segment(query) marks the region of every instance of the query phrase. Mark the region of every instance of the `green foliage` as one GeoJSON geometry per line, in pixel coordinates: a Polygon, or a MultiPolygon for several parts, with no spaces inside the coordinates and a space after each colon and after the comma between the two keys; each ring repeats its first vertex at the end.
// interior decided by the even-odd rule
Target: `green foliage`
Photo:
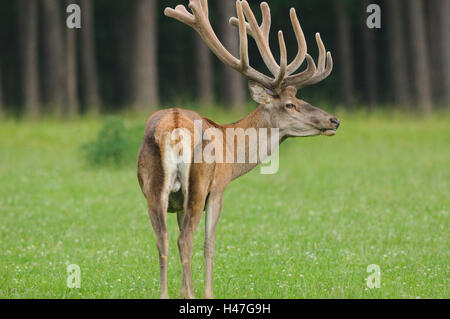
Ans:
{"type": "Polygon", "coordinates": [[[83,144],[81,147],[87,163],[93,166],[120,166],[133,163],[136,159],[136,155],[140,144],[140,139],[143,133],[143,129],[142,125],[136,125],[129,128],[125,126],[124,122],[120,118],[114,117],[109,117],[95,139],[93,141],[83,144]]]}

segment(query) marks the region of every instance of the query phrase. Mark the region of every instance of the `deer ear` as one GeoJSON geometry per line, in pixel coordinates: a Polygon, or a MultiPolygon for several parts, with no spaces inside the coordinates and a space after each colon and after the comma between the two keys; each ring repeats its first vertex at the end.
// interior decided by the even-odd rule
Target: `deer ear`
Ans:
{"type": "Polygon", "coordinates": [[[254,101],[261,104],[270,104],[272,100],[272,97],[268,90],[264,87],[258,83],[253,81],[249,81],[249,83],[248,83],[251,96],[254,101]]]}

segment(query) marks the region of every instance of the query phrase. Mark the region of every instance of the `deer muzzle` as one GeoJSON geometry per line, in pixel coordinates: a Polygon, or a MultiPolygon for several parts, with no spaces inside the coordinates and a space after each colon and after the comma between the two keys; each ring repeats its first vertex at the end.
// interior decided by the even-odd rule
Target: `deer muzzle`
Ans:
{"type": "Polygon", "coordinates": [[[340,120],[335,117],[334,116],[329,119],[330,128],[326,128],[319,130],[321,131],[321,135],[330,136],[332,136],[336,134],[336,132],[340,125],[340,120]]]}

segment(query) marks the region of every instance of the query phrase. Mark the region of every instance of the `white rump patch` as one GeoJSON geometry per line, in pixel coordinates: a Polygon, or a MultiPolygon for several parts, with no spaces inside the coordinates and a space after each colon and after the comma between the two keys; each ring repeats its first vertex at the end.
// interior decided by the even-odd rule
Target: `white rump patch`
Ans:
{"type": "Polygon", "coordinates": [[[165,141],[165,146],[163,154],[163,164],[165,176],[165,185],[168,193],[173,192],[178,192],[182,188],[184,194],[185,192],[186,194],[191,157],[191,137],[189,131],[184,129],[177,129],[172,132],[167,134],[165,141]]]}

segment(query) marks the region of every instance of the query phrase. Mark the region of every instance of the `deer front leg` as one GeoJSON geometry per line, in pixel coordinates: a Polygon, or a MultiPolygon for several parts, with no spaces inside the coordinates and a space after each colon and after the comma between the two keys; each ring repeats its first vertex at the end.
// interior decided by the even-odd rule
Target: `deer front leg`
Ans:
{"type": "Polygon", "coordinates": [[[221,212],[222,206],[222,194],[216,195],[211,194],[208,200],[206,207],[205,232],[204,252],[205,264],[205,285],[204,298],[210,299],[214,298],[213,295],[212,283],[213,271],[213,262],[215,247],[215,236],[216,226],[221,212]]]}
{"type": "Polygon", "coordinates": [[[175,214],[177,214],[177,221],[180,232],[181,231],[183,223],[184,217],[184,213],[183,211],[179,211],[175,214]]]}

